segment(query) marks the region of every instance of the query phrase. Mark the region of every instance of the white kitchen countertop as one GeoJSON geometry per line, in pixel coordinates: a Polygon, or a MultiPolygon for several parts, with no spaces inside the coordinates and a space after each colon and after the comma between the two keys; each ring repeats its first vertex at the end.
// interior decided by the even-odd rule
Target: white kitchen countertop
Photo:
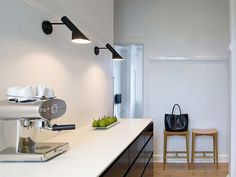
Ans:
{"type": "Polygon", "coordinates": [[[150,119],[120,119],[120,123],[108,129],[102,130],[96,130],[90,126],[86,126],[64,134],[56,137],[49,141],[56,142],[70,142],[70,149],[66,152],[53,159],[46,162],[0,162],[0,177],[94,177],[98,176],[114,161],[143,130],[152,120],[150,119]]]}

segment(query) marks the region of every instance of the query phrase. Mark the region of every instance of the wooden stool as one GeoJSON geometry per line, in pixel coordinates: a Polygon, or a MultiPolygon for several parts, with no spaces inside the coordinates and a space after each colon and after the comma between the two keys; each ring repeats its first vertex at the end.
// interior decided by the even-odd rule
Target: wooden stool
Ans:
{"type": "Polygon", "coordinates": [[[214,163],[216,163],[218,168],[218,130],[216,129],[193,129],[192,132],[192,149],[191,162],[194,163],[194,159],[197,158],[212,158],[214,159],[214,163]],[[213,151],[195,151],[195,138],[198,136],[212,136],[213,138],[213,151]],[[204,154],[201,156],[195,156],[195,154],[199,154],[200,153],[204,154]],[[210,156],[206,154],[213,154],[213,156],[210,156]]]}
{"type": "Polygon", "coordinates": [[[187,159],[187,163],[189,166],[189,131],[177,132],[172,132],[164,130],[164,141],[163,158],[163,169],[165,169],[166,162],[167,158],[185,158],[187,159]],[[167,151],[167,140],[168,136],[184,136],[186,141],[186,151],[167,151]],[[186,156],[179,156],[179,154],[184,154],[182,153],[186,153],[186,156]],[[175,156],[167,156],[167,154],[175,154],[175,156]]]}

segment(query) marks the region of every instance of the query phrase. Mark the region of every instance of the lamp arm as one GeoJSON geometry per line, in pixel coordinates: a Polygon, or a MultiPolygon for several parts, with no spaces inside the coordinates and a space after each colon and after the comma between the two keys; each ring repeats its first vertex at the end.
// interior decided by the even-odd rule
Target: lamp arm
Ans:
{"type": "Polygon", "coordinates": [[[64,23],[51,23],[51,25],[64,25],[64,23]]]}
{"type": "Polygon", "coordinates": [[[98,46],[98,49],[106,49],[108,48],[104,47],[99,48],[98,46]]]}
{"type": "Polygon", "coordinates": [[[64,24],[73,32],[74,31],[80,31],[66,16],[63,16],[61,19],[61,20],[63,23],[64,24]]]}

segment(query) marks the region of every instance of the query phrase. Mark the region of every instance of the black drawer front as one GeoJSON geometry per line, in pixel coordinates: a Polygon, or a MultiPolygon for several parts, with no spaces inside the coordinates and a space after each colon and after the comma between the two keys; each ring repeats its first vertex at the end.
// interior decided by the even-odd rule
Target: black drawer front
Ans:
{"type": "Polygon", "coordinates": [[[153,137],[152,137],[148,139],[148,141],[145,146],[142,150],[138,157],[131,168],[127,176],[128,177],[138,177],[143,175],[149,162],[152,157],[153,152],[152,149],[153,141],[153,137]]]}
{"type": "MultiPolygon", "coordinates": [[[[102,175],[99,176],[103,177],[140,177],[146,175],[152,174],[153,171],[151,167],[152,167],[153,143],[153,123],[150,123],[147,127],[131,144],[112,164],[112,165],[105,170],[102,175]]],[[[150,177],[154,177],[152,176],[147,176],[150,177]]]]}
{"type": "Polygon", "coordinates": [[[154,176],[153,167],[153,159],[152,156],[147,166],[146,167],[146,168],[142,177],[153,177],[154,176]]]}
{"type": "Polygon", "coordinates": [[[145,168],[145,159],[143,158],[144,156],[144,151],[142,151],[136,160],[129,172],[126,176],[127,177],[141,177],[142,174],[145,168]]]}
{"type": "Polygon", "coordinates": [[[149,125],[145,130],[142,135],[143,135],[144,139],[144,143],[146,143],[149,139],[149,138],[153,136],[153,123],[149,124],[149,125]]]}
{"type": "Polygon", "coordinates": [[[135,161],[130,169],[129,173],[125,176],[128,177],[141,177],[145,172],[149,162],[152,157],[153,153],[153,137],[149,137],[149,138],[141,152],[141,154],[139,151],[139,155],[138,157],[135,161]]]}
{"type": "Polygon", "coordinates": [[[123,177],[127,171],[130,165],[129,158],[129,150],[127,149],[111,166],[100,176],[103,177],[123,177]]]}
{"type": "Polygon", "coordinates": [[[132,144],[130,147],[130,163],[131,163],[136,159],[138,155],[141,151],[147,142],[150,138],[151,137],[153,136],[153,123],[151,123],[139,136],[132,144]]]}
{"type": "Polygon", "coordinates": [[[153,136],[152,136],[146,145],[143,151],[144,151],[144,158],[143,156],[145,163],[149,163],[148,162],[153,154],[153,136]]]}
{"type": "Polygon", "coordinates": [[[130,149],[130,163],[134,163],[133,162],[137,157],[140,152],[144,146],[144,136],[141,134],[131,146],[130,149]]]}

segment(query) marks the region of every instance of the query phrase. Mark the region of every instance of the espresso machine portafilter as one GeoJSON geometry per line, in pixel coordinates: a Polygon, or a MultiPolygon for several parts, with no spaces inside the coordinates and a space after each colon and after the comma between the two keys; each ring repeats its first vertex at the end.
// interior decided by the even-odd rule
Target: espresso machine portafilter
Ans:
{"type": "Polygon", "coordinates": [[[32,133],[36,129],[58,131],[75,129],[75,124],[60,125],[52,124],[53,119],[61,117],[66,111],[66,102],[60,99],[53,99],[40,99],[27,102],[11,102],[8,100],[0,100],[0,119],[4,121],[16,121],[16,140],[15,147],[8,147],[0,152],[0,161],[45,161],[50,159],[66,151],[69,147],[69,143],[41,142],[35,142],[32,133]]]}

